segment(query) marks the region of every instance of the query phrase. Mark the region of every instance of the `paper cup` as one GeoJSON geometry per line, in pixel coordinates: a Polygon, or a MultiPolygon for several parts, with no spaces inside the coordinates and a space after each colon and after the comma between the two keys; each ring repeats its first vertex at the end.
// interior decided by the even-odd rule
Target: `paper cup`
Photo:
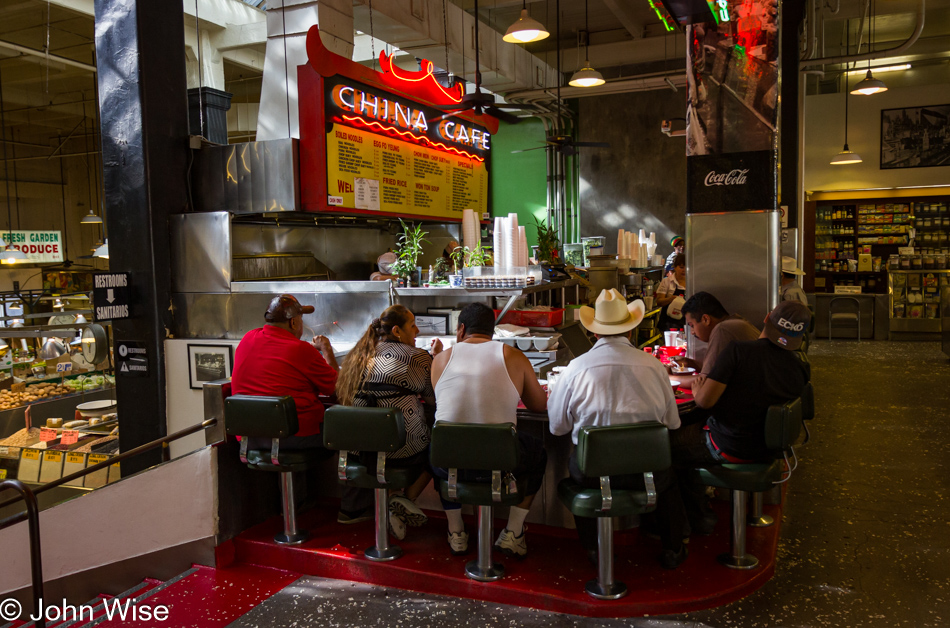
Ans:
{"type": "Polygon", "coordinates": [[[664,334],[665,346],[676,346],[677,335],[678,336],[677,332],[670,331],[666,331],[664,334]]]}

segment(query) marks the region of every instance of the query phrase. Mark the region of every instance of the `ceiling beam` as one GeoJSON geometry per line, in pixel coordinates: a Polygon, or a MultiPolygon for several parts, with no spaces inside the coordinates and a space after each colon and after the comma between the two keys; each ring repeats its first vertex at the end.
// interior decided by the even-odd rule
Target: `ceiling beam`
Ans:
{"type": "Polygon", "coordinates": [[[0,40],[0,48],[4,48],[28,55],[45,59],[66,65],[82,69],[95,74],[97,66],[84,63],[56,55],[45,53],[45,52],[3,40],[0,40]]]}
{"type": "Polygon", "coordinates": [[[603,0],[605,4],[622,24],[632,37],[638,39],[643,37],[645,25],[633,14],[630,3],[619,0],[603,0]]]}

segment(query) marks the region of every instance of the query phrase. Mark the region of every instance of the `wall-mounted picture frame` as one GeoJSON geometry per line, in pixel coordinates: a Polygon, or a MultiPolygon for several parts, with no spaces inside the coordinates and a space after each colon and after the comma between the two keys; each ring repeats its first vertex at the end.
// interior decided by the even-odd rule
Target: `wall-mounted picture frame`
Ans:
{"type": "Polygon", "coordinates": [[[230,378],[232,373],[233,357],[233,348],[229,345],[196,345],[188,344],[187,348],[189,369],[190,389],[201,389],[206,382],[230,378]]]}
{"type": "Polygon", "coordinates": [[[880,169],[950,166],[950,104],[886,109],[881,111],[881,136],[880,169]]]}

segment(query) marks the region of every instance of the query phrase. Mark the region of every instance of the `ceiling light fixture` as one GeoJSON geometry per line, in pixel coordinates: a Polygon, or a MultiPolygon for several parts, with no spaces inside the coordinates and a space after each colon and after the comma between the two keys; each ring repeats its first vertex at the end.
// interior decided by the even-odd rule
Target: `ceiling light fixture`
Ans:
{"type": "MultiPolygon", "coordinates": [[[[856,86],[849,92],[853,95],[871,95],[884,92],[888,89],[885,83],[879,79],[874,78],[872,74],[871,63],[869,58],[867,72],[865,78],[856,84],[856,86]]],[[[869,0],[871,11],[871,18],[868,22],[868,47],[869,51],[873,52],[874,32],[876,29],[876,19],[874,9],[874,4],[869,0]]]]}
{"type": "MultiPolygon", "coordinates": [[[[2,90],[0,90],[0,131],[2,131],[3,152],[4,166],[4,174],[7,206],[8,210],[8,241],[12,241],[12,206],[10,198],[10,179],[8,169],[7,148],[7,141],[5,135],[5,110],[2,90]]],[[[13,248],[5,242],[4,249],[0,254],[0,261],[4,264],[13,264],[27,259],[26,255],[20,250],[13,248]]],[[[0,84],[2,84],[2,79],[0,79],[0,84]]]]}
{"type": "Polygon", "coordinates": [[[102,224],[102,218],[94,213],[94,212],[91,208],[88,214],[83,217],[80,224],[91,224],[95,225],[102,224]]]}
{"type": "Polygon", "coordinates": [[[510,43],[529,43],[539,41],[547,38],[550,34],[542,24],[529,16],[526,7],[526,0],[524,0],[521,12],[519,19],[509,27],[503,38],[504,41],[510,43]]]}
{"type": "MultiPolygon", "coordinates": [[[[844,87],[845,99],[845,138],[843,150],[833,157],[830,162],[830,165],[846,165],[860,163],[864,160],[859,155],[850,150],[848,143],[848,75],[846,71],[843,75],[845,83],[844,87]]],[[[848,53],[849,46],[849,42],[846,37],[846,53],[848,53]]]]}
{"type": "Polygon", "coordinates": [[[104,243],[99,247],[96,250],[93,254],[93,257],[105,259],[109,259],[109,255],[108,240],[106,239],[104,243]]]}
{"type": "Polygon", "coordinates": [[[589,60],[589,42],[590,34],[589,29],[588,6],[587,0],[585,0],[585,27],[586,31],[585,48],[585,60],[584,67],[574,73],[568,84],[575,87],[593,87],[605,84],[606,82],[601,73],[591,67],[589,60]]]}

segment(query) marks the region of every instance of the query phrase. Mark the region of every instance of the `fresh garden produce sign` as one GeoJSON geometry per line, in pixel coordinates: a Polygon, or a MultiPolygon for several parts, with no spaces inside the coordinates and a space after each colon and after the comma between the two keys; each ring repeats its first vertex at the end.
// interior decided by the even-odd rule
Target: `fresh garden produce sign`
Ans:
{"type": "Polygon", "coordinates": [[[64,261],[62,246],[62,231],[6,231],[0,233],[1,237],[13,248],[22,251],[27,257],[30,263],[52,263],[64,261]]]}

